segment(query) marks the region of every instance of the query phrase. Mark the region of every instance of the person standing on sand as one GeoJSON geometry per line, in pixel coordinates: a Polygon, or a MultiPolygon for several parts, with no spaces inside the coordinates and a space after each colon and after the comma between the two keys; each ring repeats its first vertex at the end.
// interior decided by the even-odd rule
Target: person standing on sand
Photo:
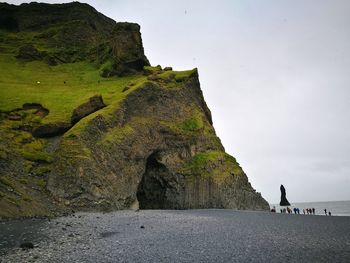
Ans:
{"type": "Polygon", "coordinates": [[[315,208],[312,208],[312,212],[314,216],[315,214],[315,208]]]}
{"type": "Polygon", "coordinates": [[[331,216],[331,212],[329,210],[328,215],[331,216]]]}
{"type": "Polygon", "coordinates": [[[305,209],[303,209],[303,213],[305,216],[305,209]]]}
{"type": "Polygon", "coordinates": [[[325,215],[327,215],[327,209],[324,209],[325,215]]]}

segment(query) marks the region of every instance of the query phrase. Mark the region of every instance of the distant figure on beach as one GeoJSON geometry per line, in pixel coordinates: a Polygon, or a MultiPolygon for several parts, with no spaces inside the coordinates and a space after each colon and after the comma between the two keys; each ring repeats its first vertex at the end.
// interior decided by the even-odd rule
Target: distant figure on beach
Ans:
{"type": "Polygon", "coordinates": [[[329,210],[328,215],[331,216],[331,212],[329,210]]]}
{"type": "Polygon", "coordinates": [[[312,208],[312,214],[315,215],[315,208],[312,208]]]}
{"type": "Polygon", "coordinates": [[[325,215],[327,215],[327,209],[324,209],[325,215]]]}
{"type": "Polygon", "coordinates": [[[288,201],[286,197],[286,193],[285,189],[283,185],[281,185],[280,188],[281,193],[281,197],[280,206],[290,206],[290,203],[288,201]]]}
{"type": "Polygon", "coordinates": [[[272,207],[271,212],[276,212],[276,209],[274,205],[273,208],[272,207]]]}
{"type": "Polygon", "coordinates": [[[305,216],[305,209],[303,209],[303,213],[305,216]]]}

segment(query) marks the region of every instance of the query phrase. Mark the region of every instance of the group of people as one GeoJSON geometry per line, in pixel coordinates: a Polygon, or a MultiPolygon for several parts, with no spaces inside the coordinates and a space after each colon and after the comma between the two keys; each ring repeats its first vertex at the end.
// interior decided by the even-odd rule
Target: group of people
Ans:
{"type": "Polygon", "coordinates": [[[307,215],[313,214],[314,216],[315,212],[315,208],[305,208],[307,209],[303,209],[303,214],[309,214],[307,215]]]}
{"type": "MultiPolygon", "coordinates": [[[[327,217],[327,209],[324,209],[325,214],[327,217]]],[[[328,215],[331,216],[331,212],[329,211],[328,210],[328,215]]]]}
{"type": "MultiPolygon", "coordinates": [[[[292,209],[288,207],[286,208],[280,209],[280,213],[284,213],[293,214],[294,211],[294,214],[300,214],[300,209],[295,207],[295,208],[292,209]]],[[[307,208],[302,210],[304,215],[306,214],[309,215],[315,215],[315,208],[307,208]]],[[[331,212],[329,210],[327,214],[327,209],[324,209],[325,215],[331,216],[331,212]]],[[[272,207],[271,212],[276,212],[276,208],[274,205],[273,208],[272,207]]]]}
{"type": "MultiPolygon", "coordinates": [[[[295,208],[292,209],[288,207],[286,208],[280,209],[280,213],[285,213],[292,214],[294,210],[294,214],[300,214],[300,209],[295,207],[295,208]]],[[[275,210],[276,209],[274,208],[271,210],[275,210]]],[[[273,211],[275,212],[277,211],[273,211]]],[[[305,212],[304,213],[305,215],[305,212]]]]}

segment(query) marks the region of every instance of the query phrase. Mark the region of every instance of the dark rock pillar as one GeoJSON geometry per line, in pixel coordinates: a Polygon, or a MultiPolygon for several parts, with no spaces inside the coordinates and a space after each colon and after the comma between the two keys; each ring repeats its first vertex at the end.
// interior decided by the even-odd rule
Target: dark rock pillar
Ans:
{"type": "Polygon", "coordinates": [[[280,188],[281,193],[281,197],[280,206],[290,206],[290,204],[286,197],[286,193],[285,189],[283,185],[281,185],[280,188]]]}

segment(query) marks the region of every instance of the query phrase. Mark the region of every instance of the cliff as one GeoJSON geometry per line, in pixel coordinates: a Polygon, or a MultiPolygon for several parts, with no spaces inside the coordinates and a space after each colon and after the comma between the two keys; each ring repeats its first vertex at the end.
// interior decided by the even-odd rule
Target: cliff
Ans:
{"type": "Polygon", "coordinates": [[[179,72],[169,68],[151,67],[144,54],[139,26],[131,23],[117,23],[99,13],[88,5],[75,2],[70,4],[54,5],[33,3],[16,6],[0,3],[0,112],[0,217],[11,217],[49,215],[71,210],[102,210],[125,209],[138,206],[143,209],[232,208],[269,210],[267,202],[251,186],[244,172],[234,158],[226,153],[214,130],[210,112],[204,100],[200,86],[197,69],[179,72]]]}

